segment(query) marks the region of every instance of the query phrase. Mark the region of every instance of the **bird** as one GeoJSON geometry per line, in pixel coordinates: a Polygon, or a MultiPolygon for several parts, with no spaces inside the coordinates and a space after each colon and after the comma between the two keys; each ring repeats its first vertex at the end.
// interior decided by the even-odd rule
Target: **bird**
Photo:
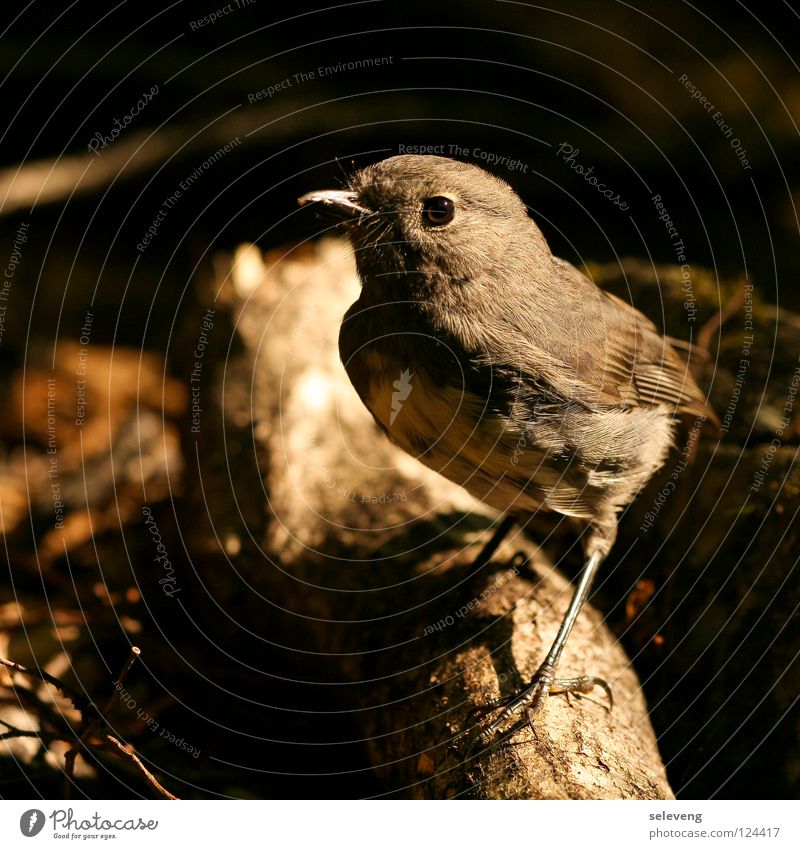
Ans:
{"type": "Polygon", "coordinates": [[[488,741],[511,721],[533,721],[551,693],[589,693],[597,684],[612,693],[604,680],[593,676],[558,678],[560,657],[601,564],[615,543],[619,514],[666,461],[681,418],[719,423],[683,358],[650,320],[629,304],[601,288],[569,262],[554,256],[525,204],[508,183],[474,164],[439,156],[403,154],[372,163],[353,173],[343,188],[309,192],[298,199],[300,205],[317,204],[347,228],[362,289],[344,316],[339,333],[339,353],[351,383],[381,430],[400,448],[505,516],[475,563],[486,564],[513,526],[541,509],[568,516],[579,527],[584,559],[570,604],[553,644],[526,687],[489,705],[501,711],[482,733],[488,741]]]}

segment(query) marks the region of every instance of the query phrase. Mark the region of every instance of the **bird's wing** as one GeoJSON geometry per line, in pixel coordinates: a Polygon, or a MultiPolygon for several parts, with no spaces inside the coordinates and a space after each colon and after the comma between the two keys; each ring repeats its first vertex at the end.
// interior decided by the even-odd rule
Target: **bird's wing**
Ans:
{"type": "Polygon", "coordinates": [[[676,411],[716,419],[684,361],[661,335],[653,323],[636,309],[615,296],[600,289],[576,268],[564,260],[555,259],[554,264],[562,303],[569,303],[570,308],[552,319],[559,322],[559,334],[547,334],[548,343],[542,341],[544,335],[534,341],[529,352],[537,362],[538,373],[550,384],[567,388],[571,398],[589,406],[626,407],[668,405],[676,411]]]}

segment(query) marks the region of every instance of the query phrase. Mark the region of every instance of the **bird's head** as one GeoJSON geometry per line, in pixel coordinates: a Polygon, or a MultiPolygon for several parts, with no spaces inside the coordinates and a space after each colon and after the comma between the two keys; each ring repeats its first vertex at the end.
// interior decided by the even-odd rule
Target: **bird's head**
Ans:
{"type": "Polygon", "coordinates": [[[474,165],[436,156],[399,155],[366,167],[354,174],[345,189],[313,192],[301,197],[299,203],[320,203],[347,225],[356,253],[356,260],[364,286],[380,288],[400,279],[412,295],[430,297],[434,290],[477,285],[506,276],[497,270],[504,265],[522,268],[534,265],[539,257],[529,255],[531,251],[541,251],[541,259],[551,257],[545,241],[517,194],[505,182],[474,165]]]}

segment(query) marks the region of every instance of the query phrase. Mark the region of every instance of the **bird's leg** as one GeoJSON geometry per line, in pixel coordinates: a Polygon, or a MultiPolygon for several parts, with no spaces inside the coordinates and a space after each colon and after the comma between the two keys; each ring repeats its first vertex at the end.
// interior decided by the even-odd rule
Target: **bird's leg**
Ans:
{"type": "Polygon", "coordinates": [[[484,739],[491,738],[513,716],[526,709],[530,722],[542,708],[546,697],[551,693],[573,693],[587,694],[597,685],[602,686],[609,695],[610,700],[613,705],[610,689],[607,683],[601,679],[586,676],[568,679],[556,679],[555,672],[562,652],[580,611],[588,596],[598,568],[603,558],[601,552],[597,551],[588,558],[583,568],[574,594],[556,637],[545,659],[534,676],[529,686],[520,693],[493,703],[495,707],[505,706],[500,716],[485,729],[482,735],[484,739]]]}
{"type": "Polygon", "coordinates": [[[497,527],[491,537],[486,543],[476,558],[472,566],[472,573],[477,572],[487,565],[513,527],[516,521],[513,516],[506,515],[497,527]]]}

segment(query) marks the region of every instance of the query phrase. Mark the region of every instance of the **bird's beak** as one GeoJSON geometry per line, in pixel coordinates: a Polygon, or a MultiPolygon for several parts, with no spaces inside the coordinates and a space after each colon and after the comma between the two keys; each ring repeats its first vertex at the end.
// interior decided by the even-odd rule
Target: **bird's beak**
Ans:
{"type": "Polygon", "coordinates": [[[346,218],[367,213],[368,209],[357,202],[358,197],[356,192],[336,190],[311,191],[299,198],[298,202],[301,206],[311,203],[321,203],[325,209],[334,213],[339,217],[346,218]]]}

